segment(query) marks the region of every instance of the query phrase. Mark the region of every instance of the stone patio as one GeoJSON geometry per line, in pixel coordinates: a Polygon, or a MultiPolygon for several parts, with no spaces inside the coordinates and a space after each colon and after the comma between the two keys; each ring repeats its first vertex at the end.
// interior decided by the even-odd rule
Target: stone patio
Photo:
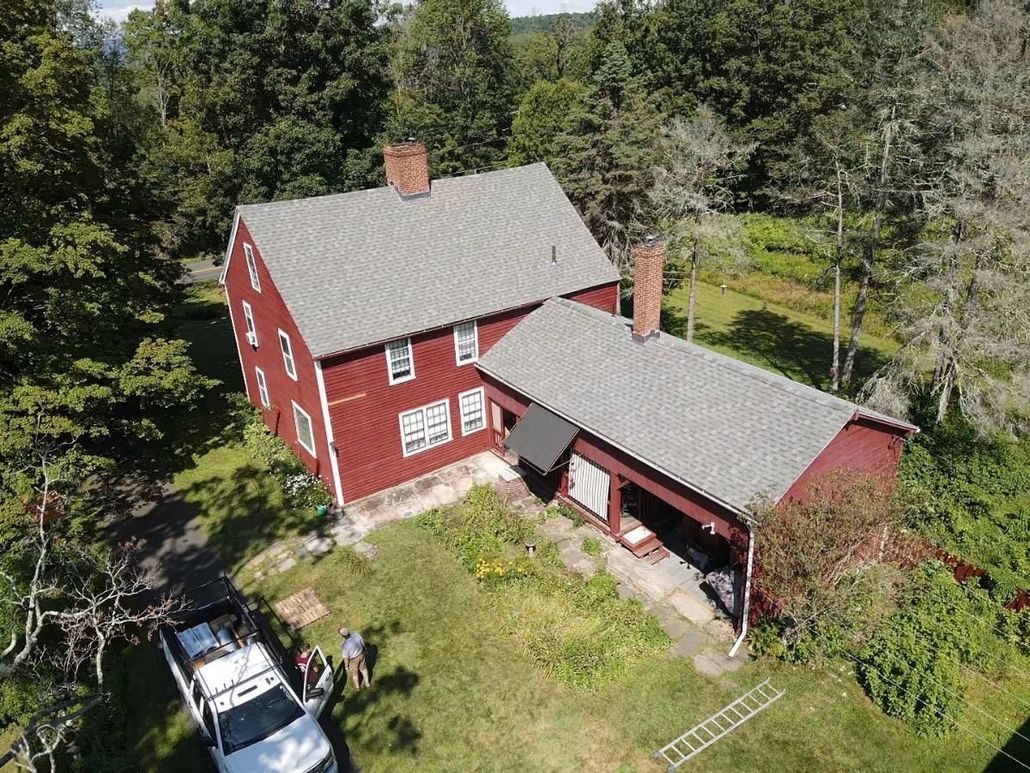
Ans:
{"type": "MultiPolygon", "coordinates": [[[[654,615],[673,641],[670,654],[677,657],[692,657],[699,672],[712,677],[735,670],[748,659],[743,653],[729,659],[726,654],[735,636],[729,620],[700,587],[702,577],[699,571],[673,554],[654,565],[637,558],[618,543],[587,524],[576,526],[571,520],[556,515],[537,525],[539,535],[556,543],[566,566],[587,577],[603,567],[617,579],[619,596],[637,598],[654,615]],[[581,547],[587,537],[600,541],[602,548],[598,556],[589,555],[581,547]]],[[[244,566],[258,580],[293,568],[299,559],[326,555],[338,546],[348,546],[373,559],[378,548],[364,539],[377,529],[435,508],[456,503],[476,484],[499,485],[513,508],[528,518],[536,518],[549,507],[519,485],[517,470],[491,452],[484,452],[427,475],[346,505],[341,511],[330,514],[318,533],[298,536],[275,543],[244,566]]]]}

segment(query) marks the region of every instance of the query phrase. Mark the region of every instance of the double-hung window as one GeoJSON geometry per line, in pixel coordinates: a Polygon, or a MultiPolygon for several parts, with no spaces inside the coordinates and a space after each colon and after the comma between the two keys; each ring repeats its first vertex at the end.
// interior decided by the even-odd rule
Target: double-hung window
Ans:
{"type": "Polygon", "coordinates": [[[392,385],[410,380],[415,377],[413,354],[410,337],[387,343],[385,348],[389,379],[389,384],[392,385]]]}
{"type": "Polygon", "coordinates": [[[449,409],[449,400],[442,400],[417,409],[399,414],[403,456],[408,456],[447,442],[451,439],[451,433],[449,409]]]}
{"type": "Polygon", "coordinates": [[[264,371],[260,367],[255,367],[255,374],[260,398],[262,406],[267,409],[271,407],[267,384],[264,371]]]}
{"type": "Polygon", "coordinates": [[[312,456],[316,455],[313,430],[311,419],[309,414],[304,411],[300,406],[293,402],[293,410],[295,422],[297,440],[302,447],[309,452],[312,456]]]}
{"type": "Polygon", "coordinates": [[[285,371],[293,380],[297,381],[297,375],[291,343],[288,335],[283,331],[279,329],[278,335],[283,358],[285,371]]]}
{"type": "Polygon", "coordinates": [[[460,416],[461,420],[462,435],[467,435],[485,428],[484,392],[483,387],[458,394],[460,416]]]}
{"type": "Polygon", "coordinates": [[[462,323],[454,326],[454,336],[456,363],[461,365],[475,362],[478,358],[478,333],[476,321],[462,323]]]}
{"type": "Polygon", "coordinates": [[[252,308],[248,302],[242,300],[242,306],[245,320],[246,330],[246,339],[249,344],[254,347],[258,347],[258,341],[252,308]]]}
{"type": "Polygon", "coordinates": [[[261,292],[259,277],[252,245],[243,242],[243,248],[251,285],[255,291],[261,292]]]}

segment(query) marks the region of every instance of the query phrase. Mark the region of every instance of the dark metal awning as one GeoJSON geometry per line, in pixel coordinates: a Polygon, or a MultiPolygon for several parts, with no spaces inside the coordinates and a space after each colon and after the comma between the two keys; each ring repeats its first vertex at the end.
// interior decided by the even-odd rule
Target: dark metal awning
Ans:
{"type": "Polygon", "coordinates": [[[553,469],[559,458],[571,443],[578,431],[577,427],[538,405],[534,403],[528,409],[505,440],[505,446],[541,472],[548,473],[553,469]]]}

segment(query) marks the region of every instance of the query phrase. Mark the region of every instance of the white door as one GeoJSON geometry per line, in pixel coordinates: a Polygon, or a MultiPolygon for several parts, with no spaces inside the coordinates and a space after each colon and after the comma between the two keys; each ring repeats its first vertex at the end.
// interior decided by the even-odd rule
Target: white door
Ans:
{"type": "Polygon", "coordinates": [[[320,647],[315,647],[303,668],[303,692],[302,699],[306,708],[313,716],[318,717],[328,703],[333,689],[333,673],[320,647]]]}
{"type": "Polygon", "coordinates": [[[602,520],[608,521],[608,512],[610,477],[608,472],[596,464],[585,458],[573,452],[570,463],[569,496],[602,520]]]}

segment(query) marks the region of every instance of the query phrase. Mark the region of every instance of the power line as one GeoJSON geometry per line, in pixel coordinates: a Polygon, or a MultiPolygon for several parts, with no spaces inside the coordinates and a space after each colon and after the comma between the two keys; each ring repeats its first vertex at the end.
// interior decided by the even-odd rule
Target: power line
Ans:
{"type": "MultiPolygon", "coordinates": [[[[1005,730],[1013,733],[1030,744],[1030,739],[1017,730],[1013,730],[1004,722],[965,698],[957,692],[949,688],[937,680],[927,674],[924,674],[925,678],[942,689],[955,696],[961,701],[986,716],[1005,730]]],[[[927,642],[927,646],[932,646],[934,652],[940,654],[940,646],[927,642]]],[[[886,641],[878,649],[881,653],[885,651],[886,641]]],[[[876,668],[870,664],[866,664],[874,669],[876,668]]]]}
{"type": "MultiPolygon", "coordinates": [[[[1025,769],[1030,770],[1030,766],[1008,752],[974,732],[951,717],[947,717],[941,709],[935,709],[918,696],[914,694],[916,700],[937,713],[940,717],[948,719],[956,726],[995,751],[1009,758],[1025,769]]],[[[911,690],[900,685],[885,674],[879,669],[857,658],[849,653],[843,653],[848,657],[860,665],[865,665],[878,673],[887,681],[902,690],[907,694],[912,695],[911,690]]]]}

